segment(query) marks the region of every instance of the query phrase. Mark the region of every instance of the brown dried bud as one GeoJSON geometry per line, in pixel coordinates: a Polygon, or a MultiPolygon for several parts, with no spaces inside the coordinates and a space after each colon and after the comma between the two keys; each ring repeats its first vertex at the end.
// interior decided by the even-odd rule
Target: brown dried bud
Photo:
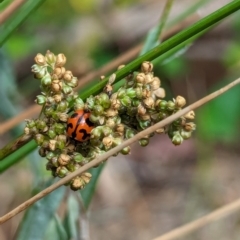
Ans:
{"type": "Polygon", "coordinates": [[[141,71],[144,73],[148,73],[152,72],[153,68],[153,64],[152,63],[148,61],[144,61],[141,66],[141,71]]]}
{"type": "Polygon", "coordinates": [[[125,128],[123,124],[118,124],[116,127],[116,132],[121,135],[123,135],[125,128]]]}
{"type": "Polygon", "coordinates": [[[125,68],[125,65],[122,65],[118,66],[117,70],[119,70],[123,68],[124,66],[125,68]]]}
{"type": "Polygon", "coordinates": [[[143,115],[146,114],[146,108],[141,104],[140,103],[137,110],[139,115],[143,115]]]}
{"type": "Polygon", "coordinates": [[[164,88],[158,88],[158,89],[153,91],[154,95],[159,98],[165,98],[166,94],[164,88]]]}
{"type": "Polygon", "coordinates": [[[188,112],[184,117],[187,119],[191,120],[195,119],[195,113],[192,109],[192,111],[188,112]]]}
{"type": "Polygon", "coordinates": [[[119,99],[114,99],[111,101],[111,105],[112,109],[117,110],[121,107],[121,103],[119,99]]]}
{"type": "Polygon", "coordinates": [[[138,117],[141,118],[139,119],[146,121],[151,119],[151,116],[149,114],[145,114],[138,117]]]}
{"type": "Polygon", "coordinates": [[[148,108],[153,108],[155,103],[153,98],[151,97],[149,97],[143,100],[144,105],[148,108]]]}
{"type": "Polygon", "coordinates": [[[46,60],[44,56],[42,54],[38,53],[34,59],[37,64],[41,66],[44,66],[46,64],[46,60]]]}
{"type": "Polygon", "coordinates": [[[73,75],[71,71],[66,71],[63,77],[66,82],[71,82],[71,81],[73,77],[73,75]]]}
{"type": "Polygon", "coordinates": [[[112,118],[108,118],[110,119],[107,119],[106,124],[106,126],[110,127],[112,130],[114,128],[116,124],[114,120],[112,118]]]}
{"type": "Polygon", "coordinates": [[[108,136],[109,137],[104,137],[102,141],[103,145],[108,148],[110,148],[111,147],[113,142],[113,138],[108,136]]]}
{"type": "Polygon", "coordinates": [[[58,116],[60,121],[64,122],[68,122],[67,121],[69,117],[68,114],[64,113],[60,113],[58,116]]]}
{"type": "Polygon", "coordinates": [[[165,132],[164,128],[159,128],[161,129],[157,129],[155,132],[158,134],[164,133],[165,132]]]}
{"type": "Polygon", "coordinates": [[[108,117],[113,117],[117,115],[118,113],[119,112],[113,109],[108,109],[107,111],[106,109],[105,115],[108,117]]]}
{"type": "Polygon", "coordinates": [[[58,103],[62,101],[62,95],[61,94],[57,94],[53,96],[54,101],[57,103],[58,103]]]}
{"type": "Polygon", "coordinates": [[[27,135],[31,134],[30,133],[30,128],[29,127],[25,127],[24,129],[24,133],[27,135]]]}
{"type": "Polygon", "coordinates": [[[84,181],[86,184],[90,182],[92,175],[90,173],[86,172],[82,174],[81,177],[84,181]]]}
{"type": "Polygon", "coordinates": [[[176,107],[181,108],[186,104],[186,102],[185,98],[181,96],[177,96],[175,100],[175,103],[176,107]]]}
{"type": "Polygon", "coordinates": [[[66,62],[66,58],[64,54],[61,53],[57,55],[56,60],[55,66],[58,67],[62,67],[66,62]]]}
{"type": "Polygon", "coordinates": [[[56,145],[57,141],[52,139],[50,141],[49,139],[49,144],[48,145],[50,150],[53,151],[56,149],[56,145]]]}
{"type": "Polygon", "coordinates": [[[147,98],[151,97],[152,93],[151,91],[147,89],[143,89],[142,92],[142,96],[143,98],[147,98]]]}
{"type": "Polygon", "coordinates": [[[72,190],[76,191],[80,189],[84,188],[85,184],[84,180],[82,179],[80,178],[82,177],[77,177],[73,179],[72,180],[70,186],[72,190]]]}
{"type": "Polygon", "coordinates": [[[154,77],[152,82],[151,85],[151,89],[153,90],[157,90],[160,86],[161,82],[159,78],[158,77],[154,77]]]}
{"type": "Polygon", "coordinates": [[[139,83],[140,83],[144,84],[145,82],[145,74],[143,73],[138,73],[136,76],[136,82],[139,83]]]}
{"type": "Polygon", "coordinates": [[[57,92],[61,91],[62,87],[62,82],[58,80],[53,80],[51,86],[52,91],[57,92]]]}
{"type": "Polygon", "coordinates": [[[64,67],[58,67],[54,69],[53,73],[57,75],[59,79],[62,78],[66,70],[64,67]]]}
{"type": "Polygon", "coordinates": [[[60,165],[66,165],[70,162],[70,158],[71,159],[69,155],[65,154],[60,154],[59,158],[58,156],[58,161],[60,165]]]}
{"type": "Polygon", "coordinates": [[[148,73],[148,75],[147,73],[145,79],[146,79],[145,83],[148,84],[153,82],[153,79],[154,77],[152,73],[148,73]]]}
{"type": "Polygon", "coordinates": [[[188,122],[190,123],[186,123],[184,126],[184,129],[187,131],[194,131],[196,129],[196,125],[192,122],[188,122]]]}

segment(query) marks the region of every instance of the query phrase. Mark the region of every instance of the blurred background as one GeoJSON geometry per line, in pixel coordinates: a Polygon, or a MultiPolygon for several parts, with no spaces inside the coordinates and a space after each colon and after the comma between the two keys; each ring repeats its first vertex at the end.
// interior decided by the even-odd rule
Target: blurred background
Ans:
{"type": "MultiPolygon", "coordinates": [[[[239,125],[240,109],[240,88],[237,86],[215,100],[196,110],[197,129],[193,137],[178,147],[173,146],[167,135],[157,135],[151,139],[150,144],[144,148],[134,145],[130,156],[120,156],[110,159],[102,171],[90,208],[88,221],[91,239],[111,239],[118,240],[137,239],[142,240],[151,239],[208,213],[240,197],[239,125]]],[[[72,0],[64,1],[52,0],[44,3],[32,14],[24,22],[11,36],[0,50],[0,120],[2,124],[32,106],[36,95],[40,93],[38,81],[34,79],[31,73],[31,67],[34,63],[33,57],[38,53],[44,54],[48,50],[56,53],[64,53],[67,57],[67,67],[80,79],[87,74],[99,68],[144,40],[149,30],[157,24],[166,1],[148,0],[116,1],[72,0]]],[[[155,66],[155,75],[160,76],[168,100],[178,95],[184,96],[189,104],[239,77],[240,57],[240,13],[237,12],[178,54],[155,66]]],[[[0,175],[0,215],[4,214],[31,196],[33,189],[51,176],[45,169],[46,160],[41,158],[37,153],[33,153],[0,175]]],[[[190,17],[192,23],[216,10],[231,1],[224,0],[200,1],[202,4],[196,5],[199,1],[184,0],[175,1],[171,10],[167,26],[176,26],[184,19],[190,17]]],[[[215,239],[222,240],[240,238],[240,217],[237,212],[226,219],[209,225],[182,239],[215,239]]],[[[18,225],[24,214],[20,214],[0,227],[0,240],[13,239],[18,225]]],[[[24,122],[0,136],[0,146],[4,146],[23,132],[24,122]]]]}

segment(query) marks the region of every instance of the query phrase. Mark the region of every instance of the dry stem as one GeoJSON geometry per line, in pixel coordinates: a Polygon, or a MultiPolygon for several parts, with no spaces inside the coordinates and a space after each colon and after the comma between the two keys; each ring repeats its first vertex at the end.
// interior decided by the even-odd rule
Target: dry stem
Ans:
{"type": "Polygon", "coordinates": [[[125,141],[120,145],[112,149],[96,158],[82,167],[50,186],[26,201],[5,215],[0,218],[0,225],[6,221],[27,208],[37,201],[53,191],[63,185],[69,182],[73,178],[78,176],[89,169],[101,163],[110,157],[117,153],[125,147],[126,147],[137,141],[145,136],[150,134],[158,129],[163,127],[169,124],[180,117],[186,114],[190,111],[195,109],[211,100],[225,92],[236,85],[240,83],[240,78],[236,79],[236,80],[222,88],[207,96],[199,100],[185,108],[172,115],[160,122],[140,132],[133,137],[125,141]]]}
{"type": "Polygon", "coordinates": [[[222,218],[226,217],[232,213],[237,212],[240,208],[240,199],[237,200],[229,204],[227,204],[220,208],[214,211],[207,215],[200,218],[180,227],[176,228],[173,230],[159,237],[152,239],[155,240],[172,240],[181,238],[194,231],[198,229],[222,218]]]}
{"type": "Polygon", "coordinates": [[[18,8],[26,2],[26,0],[16,0],[14,1],[10,4],[10,5],[6,7],[2,13],[0,15],[0,25],[6,21],[9,17],[11,17],[18,8]]]}

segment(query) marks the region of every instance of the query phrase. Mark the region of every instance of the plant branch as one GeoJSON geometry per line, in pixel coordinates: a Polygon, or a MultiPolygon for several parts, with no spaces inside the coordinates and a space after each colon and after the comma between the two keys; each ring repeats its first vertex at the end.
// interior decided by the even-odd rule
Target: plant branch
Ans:
{"type": "Polygon", "coordinates": [[[10,4],[8,5],[0,15],[0,24],[4,23],[10,16],[14,14],[16,10],[24,4],[26,0],[16,0],[14,1],[10,4]]]}
{"type": "Polygon", "coordinates": [[[175,229],[159,237],[152,239],[155,240],[172,240],[181,238],[194,231],[213,222],[228,216],[229,215],[233,213],[237,213],[235,212],[240,210],[240,199],[237,199],[237,200],[229,204],[227,204],[220,208],[214,211],[209,214],[182,226],[175,229]]]}
{"type": "Polygon", "coordinates": [[[120,151],[124,148],[139,140],[145,136],[150,134],[158,129],[163,127],[169,124],[180,117],[188,113],[188,112],[197,108],[227,91],[233,87],[240,83],[240,78],[239,78],[222,88],[203,98],[199,100],[185,108],[172,115],[160,122],[140,132],[133,137],[125,141],[121,144],[112,149],[96,158],[82,167],[50,186],[26,201],[5,215],[0,218],[0,224],[4,223],[9,219],[13,217],[17,214],[21,212],[33,204],[37,201],[50,193],[61,186],[69,182],[73,178],[78,176],[89,169],[101,163],[107,159],[120,151]]]}

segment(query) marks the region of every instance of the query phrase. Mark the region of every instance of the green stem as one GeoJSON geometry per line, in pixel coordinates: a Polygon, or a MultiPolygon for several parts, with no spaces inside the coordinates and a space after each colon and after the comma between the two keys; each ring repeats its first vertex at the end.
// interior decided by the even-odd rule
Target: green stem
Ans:
{"type": "Polygon", "coordinates": [[[167,0],[166,5],[165,3],[164,9],[158,24],[150,30],[144,43],[144,45],[139,55],[141,55],[140,56],[144,54],[155,47],[160,43],[159,39],[166,23],[169,15],[170,10],[174,1],[175,0],[167,0]]]}
{"type": "MultiPolygon", "coordinates": [[[[156,58],[170,50],[205,29],[210,27],[218,22],[223,19],[240,9],[240,0],[235,0],[226,5],[204,18],[200,20],[191,26],[180,32],[151,50],[145,54],[139,57],[138,58],[119,70],[115,72],[116,74],[116,78],[115,82],[117,82],[128,75],[130,73],[140,68],[141,63],[145,61],[150,61],[156,58]]],[[[96,83],[97,84],[83,93],[80,94],[81,99],[85,99],[89,96],[98,94],[107,83],[109,77],[107,77],[100,82],[96,83]]]]}
{"type": "Polygon", "coordinates": [[[11,166],[18,162],[25,156],[36,148],[37,145],[36,145],[35,141],[32,140],[20,148],[12,154],[4,158],[4,161],[0,161],[0,173],[3,172],[11,166]]]}

